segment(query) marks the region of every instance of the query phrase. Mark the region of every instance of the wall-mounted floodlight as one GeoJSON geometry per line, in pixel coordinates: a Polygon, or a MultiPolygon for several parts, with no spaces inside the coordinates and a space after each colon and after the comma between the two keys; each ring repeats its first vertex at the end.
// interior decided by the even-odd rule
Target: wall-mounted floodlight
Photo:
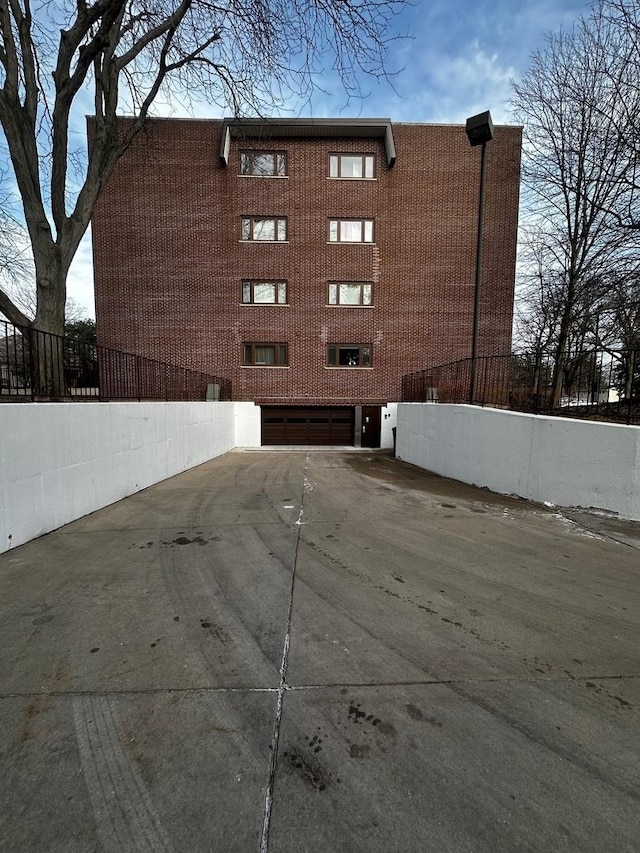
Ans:
{"type": "Polygon", "coordinates": [[[466,133],[472,147],[483,144],[493,139],[494,131],[493,124],[490,113],[491,112],[487,111],[467,119],[466,124],[466,133]]]}

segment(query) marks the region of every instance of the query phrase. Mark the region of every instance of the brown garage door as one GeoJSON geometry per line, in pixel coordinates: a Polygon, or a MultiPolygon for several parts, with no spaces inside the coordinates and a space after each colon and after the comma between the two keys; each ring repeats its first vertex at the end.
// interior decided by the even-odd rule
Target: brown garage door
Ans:
{"type": "Polygon", "coordinates": [[[312,408],[292,408],[262,407],[262,445],[336,445],[341,446],[354,444],[354,409],[350,407],[312,408]]]}

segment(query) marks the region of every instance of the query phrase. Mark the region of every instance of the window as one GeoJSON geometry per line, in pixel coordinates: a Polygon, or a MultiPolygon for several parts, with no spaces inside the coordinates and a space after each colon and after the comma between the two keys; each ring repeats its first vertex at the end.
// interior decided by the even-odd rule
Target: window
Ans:
{"type": "Polygon", "coordinates": [[[242,304],[287,304],[287,287],[286,282],[258,281],[242,281],[242,304]]]}
{"type": "Polygon", "coordinates": [[[287,344],[279,343],[245,343],[243,346],[243,365],[275,367],[288,365],[288,359],[287,344]]]}
{"type": "Polygon", "coordinates": [[[241,154],[241,175],[246,175],[262,177],[286,176],[286,152],[254,151],[243,151],[241,154]]]}
{"type": "Polygon", "coordinates": [[[374,219],[368,219],[361,220],[351,219],[331,219],[329,222],[329,241],[334,242],[357,243],[373,243],[373,231],[374,219]]]}
{"type": "Polygon", "coordinates": [[[372,284],[365,282],[330,282],[328,288],[328,303],[331,305],[364,305],[368,306],[372,305],[372,284]]]}
{"type": "Polygon", "coordinates": [[[375,160],[374,155],[344,154],[330,154],[329,159],[329,177],[334,178],[365,179],[373,179],[375,175],[375,160]]]}
{"type": "Polygon", "coordinates": [[[339,344],[330,344],[327,349],[327,360],[328,366],[335,367],[371,367],[371,345],[339,344]]]}
{"type": "Polygon", "coordinates": [[[287,241],[287,221],[285,218],[263,217],[242,217],[242,228],[241,232],[243,241],[265,241],[270,242],[283,241],[287,241]]]}

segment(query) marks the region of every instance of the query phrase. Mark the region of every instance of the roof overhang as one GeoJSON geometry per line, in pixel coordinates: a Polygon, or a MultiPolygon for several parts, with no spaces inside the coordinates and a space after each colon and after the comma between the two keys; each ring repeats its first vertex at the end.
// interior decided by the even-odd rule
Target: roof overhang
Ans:
{"type": "Polygon", "coordinates": [[[271,139],[311,137],[320,138],[375,138],[384,140],[387,165],[393,167],[396,160],[396,154],[391,121],[387,119],[284,119],[276,118],[256,119],[224,119],[220,151],[220,158],[223,165],[227,166],[232,139],[271,139]]]}

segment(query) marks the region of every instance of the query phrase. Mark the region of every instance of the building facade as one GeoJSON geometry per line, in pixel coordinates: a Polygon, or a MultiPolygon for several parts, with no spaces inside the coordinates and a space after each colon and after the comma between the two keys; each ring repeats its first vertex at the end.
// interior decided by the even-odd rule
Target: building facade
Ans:
{"type": "MultiPolygon", "coordinates": [[[[254,401],[263,407],[263,443],[358,443],[365,423],[373,425],[364,442],[375,442],[375,418],[382,405],[399,400],[403,374],[470,356],[474,293],[480,160],[479,149],[470,147],[463,126],[392,124],[387,120],[192,120],[152,119],[118,164],[99,200],[92,223],[98,339],[99,344],[231,378],[233,399],[254,401]]],[[[511,341],[521,146],[521,128],[500,126],[487,147],[482,281],[478,354],[509,353],[511,341]]]]}

